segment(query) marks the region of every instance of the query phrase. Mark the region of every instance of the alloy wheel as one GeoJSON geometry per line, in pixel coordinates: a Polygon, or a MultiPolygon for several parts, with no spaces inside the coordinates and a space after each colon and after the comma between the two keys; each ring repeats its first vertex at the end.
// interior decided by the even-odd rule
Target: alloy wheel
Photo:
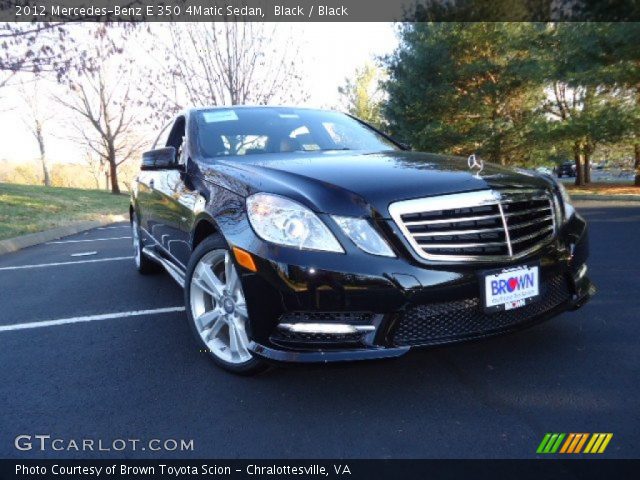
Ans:
{"type": "Polygon", "coordinates": [[[248,316],[245,298],[235,266],[229,252],[223,249],[219,249],[207,253],[200,259],[193,272],[190,287],[191,313],[198,333],[210,352],[222,360],[234,364],[243,364],[253,358],[248,348],[249,342],[246,330],[248,316]]]}

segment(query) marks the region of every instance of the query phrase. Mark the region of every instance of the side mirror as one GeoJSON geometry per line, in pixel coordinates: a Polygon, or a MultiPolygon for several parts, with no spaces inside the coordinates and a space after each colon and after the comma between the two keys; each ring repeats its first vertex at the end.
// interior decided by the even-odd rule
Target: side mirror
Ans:
{"type": "Polygon", "coordinates": [[[149,151],[142,154],[142,161],[141,170],[177,169],[179,166],[176,160],[176,149],[172,146],[162,148],[149,151]]]}

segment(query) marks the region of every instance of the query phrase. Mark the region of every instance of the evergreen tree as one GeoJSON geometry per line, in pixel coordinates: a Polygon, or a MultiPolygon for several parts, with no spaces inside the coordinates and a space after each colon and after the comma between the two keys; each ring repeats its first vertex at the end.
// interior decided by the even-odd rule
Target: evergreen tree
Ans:
{"type": "Polygon", "coordinates": [[[628,117],[630,122],[628,136],[631,141],[634,158],[635,178],[635,185],[640,187],[640,49],[637,44],[640,37],[640,23],[627,23],[606,24],[606,32],[601,37],[601,61],[603,65],[600,74],[602,81],[610,85],[614,85],[622,90],[621,94],[626,94],[631,112],[628,117]]]}
{"type": "Polygon", "coordinates": [[[429,24],[408,24],[401,29],[401,46],[385,61],[390,77],[385,85],[389,97],[384,110],[393,133],[419,149],[465,155],[476,152],[490,161],[504,164],[521,163],[530,157],[530,138],[535,118],[541,114],[535,108],[544,98],[537,58],[532,53],[532,45],[539,41],[544,26],[530,23],[486,23],[464,24],[457,23],[429,24]]]}
{"type": "Polygon", "coordinates": [[[598,144],[615,142],[628,135],[632,126],[633,110],[625,90],[621,89],[612,68],[615,63],[615,52],[610,52],[611,42],[610,35],[618,28],[618,24],[604,23],[560,23],[548,25],[538,52],[545,79],[548,83],[548,96],[542,107],[548,116],[546,134],[550,141],[571,143],[576,165],[576,185],[583,185],[590,182],[590,158],[598,144]]]}
{"type": "Polygon", "coordinates": [[[384,108],[392,133],[420,149],[463,155],[478,152],[488,160],[505,164],[523,164],[569,150],[574,155],[578,174],[575,182],[580,185],[590,181],[590,159],[597,145],[616,143],[632,137],[636,157],[637,181],[640,185],[640,51],[637,47],[640,25],[611,23],[458,23],[405,25],[401,30],[401,43],[396,52],[385,60],[390,78],[385,84],[388,96],[384,108]]]}

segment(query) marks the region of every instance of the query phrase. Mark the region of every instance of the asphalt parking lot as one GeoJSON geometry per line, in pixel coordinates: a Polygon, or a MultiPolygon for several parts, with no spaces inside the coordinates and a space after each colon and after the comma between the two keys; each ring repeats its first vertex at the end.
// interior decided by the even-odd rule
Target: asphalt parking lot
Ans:
{"type": "Polygon", "coordinates": [[[411,353],[398,359],[365,363],[275,369],[254,378],[239,378],[217,369],[192,339],[185,320],[181,291],[168,275],[140,276],[133,267],[128,227],[122,224],[90,231],[0,257],[0,458],[493,458],[532,458],[545,432],[610,432],[615,435],[603,456],[610,458],[637,458],[640,453],[640,274],[640,203],[618,204],[595,202],[578,204],[579,211],[590,221],[591,241],[590,275],[600,292],[586,307],[523,332],[474,343],[411,353]],[[15,436],[41,434],[64,439],[193,439],[194,451],[152,452],[147,450],[95,452],[15,450],[15,436]]]}

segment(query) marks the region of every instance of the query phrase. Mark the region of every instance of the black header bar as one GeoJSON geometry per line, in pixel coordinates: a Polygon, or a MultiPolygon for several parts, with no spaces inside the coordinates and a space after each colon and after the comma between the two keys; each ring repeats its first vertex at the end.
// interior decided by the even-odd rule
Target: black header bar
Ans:
{"type": "Polygon", "coordinates": [[[298,478],[297,479],[392,480],[431,479],[465,480],[496,479],[541,480],[545,479],[583,480],[611,478],[617,480],[635,479],[640,465],[640,460],[620,460],[602,459],[592,460],[578,459],[482,460],[304,460],[113,460],[0,460],[0,479],[65,480],[69,479],[78,480],[98,479],[103,480],[168,479],[216,479],[245,480],[298,478]]]}
{"type": "Polygon", "coordinates": [[[640,0],[0,0],[0,21],[21,22],[64,21],[126,21],[144,22],[191,21],[329,22],[451,21],[640,21],[640,0]]]}

